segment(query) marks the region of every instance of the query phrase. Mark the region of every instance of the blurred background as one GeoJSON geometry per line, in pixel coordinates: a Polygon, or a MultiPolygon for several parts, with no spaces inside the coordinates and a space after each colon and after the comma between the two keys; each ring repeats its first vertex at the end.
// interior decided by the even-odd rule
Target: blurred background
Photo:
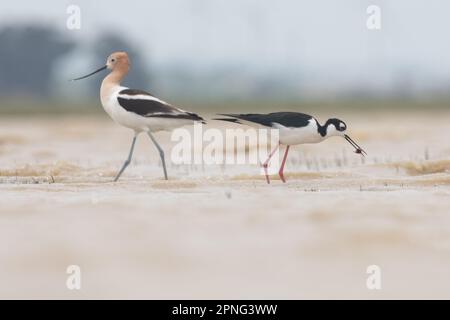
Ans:
{"type": "Polygon", "coordinates": [[[450,42],[444,37],[450,23],[447,18],[450,2],[442,0],[398,0],[394,2],[385,0],[348,0],[344,2],[329,0],[307,1],[288,0],[276,1],[243,0],[223,1],[219,0],[117,1],[58,1],[44,0],[37,2],[19,0],[0,3],[0,113],[30,111],[55,113],[77,110],[82,106],[92,112],[101,111],[98,95],[101,75],[74,84],[67,80],[85,74],[103,65],[106,58],[113,51],[124,50],[131,54],[132,70],[123,85],[149,90],[167,101],[191,108],[214,110],[233,109],[316,108],[320,106],[369,108],[448,108],[450,99],[450,42]],[[381,7],[381,30],[369,30],[365,24],[370,15],[366,11],[371,4],[381,7]],[[66,26],[73,13],[67,11],[72,4],[80,8],[80,28],[71,29],[66,26]]]}

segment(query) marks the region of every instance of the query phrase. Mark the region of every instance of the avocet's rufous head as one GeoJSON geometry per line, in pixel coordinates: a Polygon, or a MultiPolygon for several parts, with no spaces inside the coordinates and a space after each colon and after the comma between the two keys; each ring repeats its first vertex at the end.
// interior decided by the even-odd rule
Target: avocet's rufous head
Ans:
{"type": "Polygon", "coordinates": [[[128,59],[128,54],[125,52],[113,52],[107,59],[106,65],[108,69],[112,70],[121,69],[125,69],[128,71],[130,64],[129,57],[128,59]]]}
{"type": "Polygon", "coordinates": [[[117,71],[121,73],[123,78],[123,76],[129,71],[130,65],[130,63],[127,52],[113,52],[107,59],[106,64],[102,67],[98,69],[93,72],[86,75],[78,78],[72,79],[73,81],[78,80],[84,79],[106,69],[109,69],[113,71],[117,71]]]}

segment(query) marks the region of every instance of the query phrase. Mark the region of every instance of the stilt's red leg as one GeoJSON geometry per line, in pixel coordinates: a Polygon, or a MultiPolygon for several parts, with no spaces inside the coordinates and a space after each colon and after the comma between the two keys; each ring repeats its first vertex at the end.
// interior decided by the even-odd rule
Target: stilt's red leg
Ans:
{"type": "Polygon", "coordinates": [[[291,146],[287,145],[286,149],[281,166],[279,171],[279,175],[282,181],[285,183],[286,181],[283,174],[284,168],[288,153],[289,149],[289,147],[291,146]]]}
{"type": "Polygon", "coordinates": [[[279,147],[279,145],[277,145],[269,155],[267,159],[262,165],[264,169],[266,180],[269,185],[270,183],[270,181],[267,168],[268,168],[268,164],[271,158],[275,153],[276,151],[279,147]]]}

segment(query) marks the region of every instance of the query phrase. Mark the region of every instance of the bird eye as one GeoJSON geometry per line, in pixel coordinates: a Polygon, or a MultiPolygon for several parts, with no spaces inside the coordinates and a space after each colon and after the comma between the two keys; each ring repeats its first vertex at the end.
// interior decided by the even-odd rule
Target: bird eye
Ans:
{"type": "Polygon", "coordinates": [[[113,58],[112,57],[111,62],[115,62],[115,59],[113,58]]]}

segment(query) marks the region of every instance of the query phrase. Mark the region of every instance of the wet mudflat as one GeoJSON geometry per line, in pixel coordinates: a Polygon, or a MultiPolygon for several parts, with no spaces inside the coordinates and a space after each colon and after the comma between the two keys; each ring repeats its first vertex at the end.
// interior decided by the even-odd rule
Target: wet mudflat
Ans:
{"type": "MultiPolygon", "coordinates": [[[[274,176],[271,186],[266,184],[257,165],[206,166],[168,164],[170,181],[164,181],[157,153],[147,136],[139,138],[133,163],[117,184],[111,181],[126,157],[132,133],[119,127],[105,117],[5,118],[0,119],[0,291],[1,298],[353,298],[449,298],[450,289],[450,146],[444,133],[448,128],[450,114],[440,112],[424,120],[424,114],[412,114],[399,123],[399,114],[345,117],[353,136],[370,154],[363,161],[343,139],[332,139],[319,145],[299,146],[292,149],[285,173],[288,182],[284,184],[274,176]],[[76,264],[82,268],[82,291],[71,291],[66,288],[66,266],[76,264]],[[382,269],[382,290],[371,291],[366,288],[366,267],[375,264],[382,269]],[[424,121],[435,125],[423,127],[424,121]]],[[[166,132],[156,135],[169,154],[174,143],[166,132]]],[[[212,122],[209,127],[233,127],[212,122]]]]}

